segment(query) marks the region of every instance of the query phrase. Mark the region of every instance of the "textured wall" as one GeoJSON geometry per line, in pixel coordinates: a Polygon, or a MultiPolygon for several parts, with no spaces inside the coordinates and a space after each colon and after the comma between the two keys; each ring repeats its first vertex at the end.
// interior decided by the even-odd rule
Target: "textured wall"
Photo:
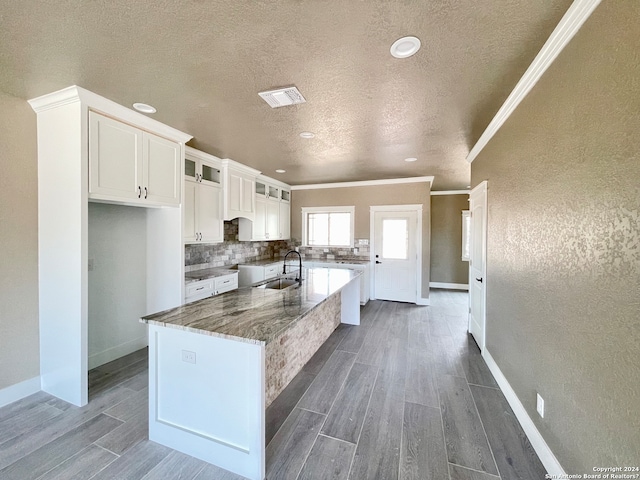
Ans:
{"type": "Polygon", "coordinates": [[[0,130],[1,134],[0,163],[2,171],[0,177],[0,389],[39,375],[38,299],[37,206],[37,172],[36,117],[29,105],[23,100],[0,93],[0,130]]]}
{"type": "Polygon", "coordinates": [[[428,298],[429,294],[430,225],[430,185],[426,183],[413,183],[409,184],[383,185],[309,190],[292,190],[291,211],[291,235],[293,240],[299,241],[302,236],[302,207],[333,206],[355,206],[355,238],[370,238],[370,206],[412,204],[423,204],[422,233],[422,298],[428,298]]]}
{"type": "Polygon", "coordinates": [[[462,247],[462,210],[469,210],[468,195],[436,195],[431,197],[431,254],[430,277],[431,282],[468,284],[468,261],[461,261],[462,247]]]}
{"type": "Polygon", "coordinates": [[[591,472],[594,466],[639,465],[640,457],[640,203],[640,1],[603,2],[507,122],[472,165],[472,184],[488,179],[487,347],[558,459],[569,473],[591,472]],[[545,397],[546,416],[542,420],[535,411],[535,391],[545,397]]]}

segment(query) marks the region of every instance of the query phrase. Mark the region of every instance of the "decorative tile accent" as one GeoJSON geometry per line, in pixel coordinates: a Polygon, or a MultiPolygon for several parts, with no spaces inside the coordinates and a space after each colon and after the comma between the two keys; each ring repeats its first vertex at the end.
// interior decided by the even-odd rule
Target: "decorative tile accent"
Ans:
{"type": "Polygon", "coordinates": [[[265,353],[266,383],[266,400],[265,409],[277,397],[338,326],[341,321],[341,295],[338,293],[333,295],[303,318],[298,321],[294,326],[266,346],[265,353]]]}

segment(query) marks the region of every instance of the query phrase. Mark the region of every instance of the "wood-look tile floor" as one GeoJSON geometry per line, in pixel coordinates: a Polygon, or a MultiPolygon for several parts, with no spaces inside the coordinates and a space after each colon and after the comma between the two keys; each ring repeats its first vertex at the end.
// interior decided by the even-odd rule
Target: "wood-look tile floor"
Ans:
{"type": "MultiPolygon", "coordinates": [[[[267,410],[267,479],[272,480],[375,480],[448,480],[543,479],[546,473],[466,329],[467,293],[433,290],[429,307],[391,302],[370,301],[362,311],[361,326],[340,326],[267,410]]],[[[67,479],[124,479],[241,480],[237,476],[148,440],[147,431],[148,362],[146,348],[89,372],[90,402],[83,408],[74,407],[42,392],[0,409],[0,479],[67,479]]]]}

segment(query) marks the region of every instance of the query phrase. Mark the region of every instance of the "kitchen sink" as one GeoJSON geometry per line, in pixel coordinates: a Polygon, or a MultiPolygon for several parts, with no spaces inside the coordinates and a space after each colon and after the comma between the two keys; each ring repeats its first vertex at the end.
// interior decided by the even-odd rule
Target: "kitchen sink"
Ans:
{"type": "Polygon", "coordinates": [[[299,284],[299,282],[293,279],[285,278],[278,278],[280,279],[272,280],[256,287],[257,288],[273,289],[280,290],[285,289],[299,284]]]}

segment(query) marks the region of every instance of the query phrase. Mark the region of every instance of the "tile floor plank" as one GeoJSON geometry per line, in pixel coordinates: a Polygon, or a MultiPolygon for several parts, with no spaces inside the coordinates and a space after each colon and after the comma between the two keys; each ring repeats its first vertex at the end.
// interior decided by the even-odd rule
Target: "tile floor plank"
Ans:
{"type": "Polygon", "coordinates": [[[318,433],[326,417],[320,414],[296,408],[285,422],[266,449],[267,480],[296,480],[299,473],[316,439],[318,433]]]}
{"type": "Polygon", "coordinates": [[[470,388],[481,418],[500,473],[503,478],[516,479],[544,478],[547,473],[516,418],[506,399],[500,390],[472,385],[470,388]]]}
{"type": "Polygon", "coordinates": [[[147,411],[143,411],[116,428],[95,442],[98,445],[118,455],[122,454],[138,443],[148,439],[149,424],[147,411]]]}
{"type": "Polygon", "coordinates": [[[146,441],[137,444],[98,473],[90,480],[140,480],[161,462],[165,458],[173,451],[169,448],[150,441],[146,441]]]}
{"type": "MultiPolygon", "coordinates": [[[[451,480],[499,480],[500,477],[476,471],[452,464],[449,465],[450,476],[451,480]]],[[[537,480],[537,477],[532,479],[533,480],[537,480]]],[[[543,477],[539,477],[542,479],[543,477]]]]}
{"type": "Polygon", "coordinates": [[[329,359],[346,335],[349,329],[348,326],[344,326],[341,323],[338,327],[329,337],[306,364],[303,368],[305,372],[317,375],[322,368],[329,359]]]}
{"type": "Polygon", "coordinates": [[[146,389],[133,393],[121,402],[105,411],[106,414],[125,422],[130,420],[136,417],[148,415],[148,389],[146,389]]]}
{"type": "Polygon", "coordinates": [[[42,476],[37,480],[85,480],[90,478],[116,459],[116,455],[92,444],[82,450],[42,476]]]}
{"type": "Polygon", "coordinates": [[[41,447],[1,470],[0,477],[4,480],[23,480],[27,478],[37,478],[47,472],[83,449],[89,444],[118,427],[122,422],[106,415],[100,414],[66,433],[56,440],[41,447]]]}
{"type": "Polygon", "coordinates": [[[486,436],[467,383],[464,379],[451,376],[440,376],[438,380],[443,424],[447,450],[448,462],[496,475],[498,473],[486,436]]]}
{"type": "Polygon", "coordinates": [[[177,451],[173,451],[159,463],[147,474],[141,480],[167,480],[171,479],[182,480],[193,480],[202,470],[208,464],[205,462],[177,451]]]}
{"type": "Polygon", "coordinates": [[[213,465],[207,464],[201,471],[193,480],[247,480],[246,478],[227,471],[213,465]]]}
{"type": "Polygon", "coordinates": [[[404,418],[402,448],[400,466],[400,480],[439,480],[448,478],[448,467],[445,449],[445,443],[442,428],[440,409],[406,402],[404,408],[404,418]]]}
{"type": "Polygon", "coordinates": [[[410,348],[408,352],[408,366],[405,399],[408,402],[415,403],[431,407],[439,408],[439,402],[435,370],[431,361],[431,356],[423,349],[410,348]]]}
{"type": "Polygon", "coordinates": [[[339,350],[345,351],[357,354],[362,346],[365,338],[368,333],[367,327],[361,325],[359,326],[352,326],[347,332],[344,338],[337,348],[339,350]]]}
{"type": "Polygon", "coordinates": [[[355,360],[356,354],[343,351],[336,350],[328,360],[323,368],[318,374],[299,402],[298,407],[322,414],[328,413],[346,378],[355,360]]]}
{"type": "Polygon", "coordinates": [[[312,383],[316,376],[307,372],[302,369],[292,380],[287,386],[269,406],[266,410],[265,415],[265,426],[266,432],[265,445],[268,445],[270,441],[292,411],[312,383]]]}
{"type": "Polygon", "coordinates": [[[322,428],[322,434],[352,443],[357,443],[364,420],[379,367],[355,363],[345,381],[343,388],[336,399],[322,428]]]}
{"type": "Polygon", "coordinates": [[[5,442],[37,427],[48,420],[62,414],[62,410],[43,403],[38,403],[31,408],[23,410],[21,412],[0,421],[0,444],[5,442]]]}
{"type": "Polygon", "coordinates": [[[319,435],[298,477],[298,480],[346,480],[348,477],[349,470],[355,447],[355,445],[321,435],[319,435]]]}

